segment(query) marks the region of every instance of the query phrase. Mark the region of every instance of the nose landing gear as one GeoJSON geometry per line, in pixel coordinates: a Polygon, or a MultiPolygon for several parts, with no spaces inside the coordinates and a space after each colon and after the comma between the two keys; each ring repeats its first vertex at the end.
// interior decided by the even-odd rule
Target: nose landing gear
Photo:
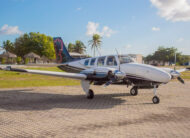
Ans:
{"type": "Polygon", "coordinates": [[[156,85],[154,85],[154,87],[153,91],[155,96],[152,98],[152,100],[154,104],[158,104],[160,101],[159,97],[156,95],[156,85]]]}
{"type": "MultiPolygon", "coordinates": [[[[154,104],[158,104],[160,101],[159,97],[156,95],[156,91],[158,87],[157,85],[154,85],[153,91],[154,95],[153,99],[152,97],[152,101],[154,104]]],[[[130,93],[133,97],[134,96],[138,95],[138,88],[139,87],[135,86],[131,88],[130,93]]]]}
{"type": "Polygon", "coordinates": [[[155,96],[152,98],[152,100],[154,104],[158,104],[160,101],[159,97],[155,96]]]}

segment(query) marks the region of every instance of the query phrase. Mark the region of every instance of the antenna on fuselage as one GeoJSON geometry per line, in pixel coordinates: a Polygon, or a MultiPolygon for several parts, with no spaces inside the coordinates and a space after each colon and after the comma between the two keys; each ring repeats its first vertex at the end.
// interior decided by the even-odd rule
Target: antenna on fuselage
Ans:
{"type": "Polygon", "coordinates": [[[115,49],[118,56],[119,62],[118,61],[119,65],[119,72],[120,70],[120,57],[118,52],[116,48],[115,49]]]}

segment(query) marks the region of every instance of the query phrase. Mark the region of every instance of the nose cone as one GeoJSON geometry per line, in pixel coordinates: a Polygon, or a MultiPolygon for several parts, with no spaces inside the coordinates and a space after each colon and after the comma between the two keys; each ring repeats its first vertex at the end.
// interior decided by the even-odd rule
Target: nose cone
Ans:
{"type": "Polygon", "coordinates": [[[171,75],[165,71],[160,68],[158,68],[153,66],[142,64],[134,63],[130,63],[132,64],[127,64],[121,65],[121,70],[127,74],[128,75],[135,76],[136,78],[150,81],[155,82],[164,83],[168,83],[171,79],[171,75]]]}

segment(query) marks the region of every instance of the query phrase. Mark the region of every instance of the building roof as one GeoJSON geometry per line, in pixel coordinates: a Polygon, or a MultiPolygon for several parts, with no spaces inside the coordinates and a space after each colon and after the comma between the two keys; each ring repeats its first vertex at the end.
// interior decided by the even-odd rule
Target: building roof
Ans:
{"type": "Polygon", "coordinates": [[[28,58],[36,58],[40,59],[40,56],[32,52],[31,52],[27,54],[23,57],[28,58]]]}
{"type": "Polygon", "coordinates": [[[86,57],[86,55],[84,54],[82,54],[74,52],[72,52],[68,53],[72,56],[82,57],[86,57]]]}
{"type": "Polygon", "coordinates": [[[0,57],[7,58],[14,58],[18,57],[14,54],[7,51],[8,52],[2,52],[4,53],[0,55],[0,57]]]}

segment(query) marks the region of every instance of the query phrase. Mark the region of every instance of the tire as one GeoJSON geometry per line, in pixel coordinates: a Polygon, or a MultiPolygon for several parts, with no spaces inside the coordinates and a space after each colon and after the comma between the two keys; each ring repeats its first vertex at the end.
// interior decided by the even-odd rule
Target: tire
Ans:
{"type": "Polygon", "coordinates": [[[87,99],[93,99],[94,98],[94,94],[93,90],[89,89],[87,97],[87,99]]]}
{"type": "Polygon", "coordinates": [[[155,96],[152,98],[152,100],[154,104],[158,104],[160,101],[159,97],[155,96]]]}
{"type": "Polygon", "coordinates": [[[136,96],[138,94],[138,90],[137,87],[133,87],[130,91],[130,93],[132,96],[136,96]]]}

